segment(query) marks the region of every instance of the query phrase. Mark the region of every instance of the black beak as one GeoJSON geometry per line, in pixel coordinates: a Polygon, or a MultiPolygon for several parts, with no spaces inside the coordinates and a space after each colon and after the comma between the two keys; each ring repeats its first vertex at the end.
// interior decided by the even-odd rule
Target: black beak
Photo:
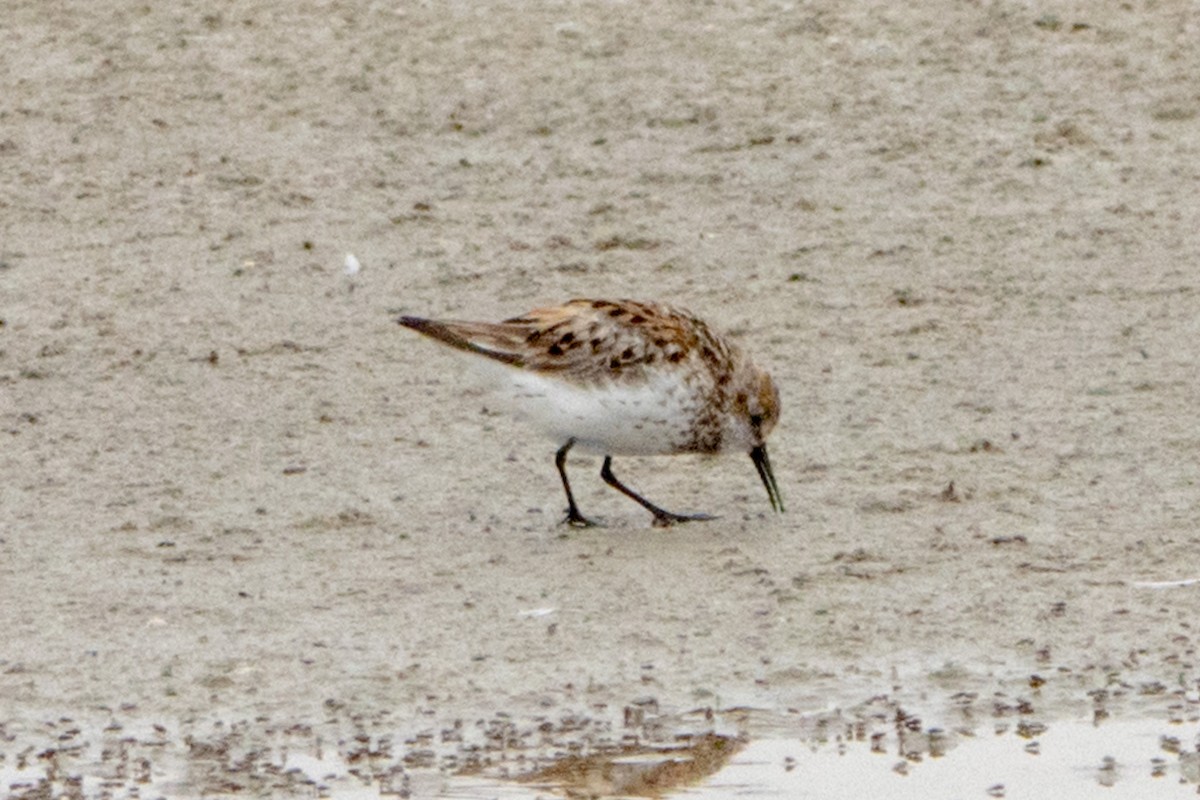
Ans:
{"type": "Polygon", "coordinates": [[[765,444],[761,444],[751,450],[750,456],[768,493],[773,510],[779,513],[783,513],[784,509],[777,485],[772,471],[765,444]]]}

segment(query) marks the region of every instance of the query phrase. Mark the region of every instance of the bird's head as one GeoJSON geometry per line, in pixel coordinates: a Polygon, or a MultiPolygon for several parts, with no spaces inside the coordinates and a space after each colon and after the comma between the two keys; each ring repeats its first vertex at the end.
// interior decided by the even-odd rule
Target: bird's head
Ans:
{"type": "Polygon", "coordinates": [[[772,508],[778,512],[783,512],[783,505],[766,450],[766,440],[778,421],[780,412],[780,399],[778,389],[768,373],[752,365],[747,365],[737,384],[738,388],[733,397],[732,429],[726,432],[727,447],[735,447],[748,451],[768,493],[772,508]]]}

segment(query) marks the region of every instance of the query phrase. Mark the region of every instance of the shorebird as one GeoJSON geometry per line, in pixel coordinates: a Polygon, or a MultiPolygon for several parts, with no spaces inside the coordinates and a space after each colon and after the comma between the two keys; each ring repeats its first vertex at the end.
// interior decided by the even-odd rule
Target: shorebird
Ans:
{"type": "Polygon", "coordinates": [[[580,513],[566,471],[567,454],[573,447],[603,456],[601,479],[651,512],[656,526],[715,518],[706,514],[677,514],[659,507],[624,485],[612,471],[613,456],[735,452],[748,453],[765,487],[773,510],[784,511],[767,452],[766,440],[779,419],[779,393],[770,376],[741,349],[690,312],[661,303],[626,300],[575,299],[559,306],[540,308],[498,323],[399,316],[398,323],[458,350],[475,355],[478,361],[493,368],[492,386],[508,406],[560,444],[554,459],[568,500],[566,522],[577,527],[597,524],[580,513]]]}

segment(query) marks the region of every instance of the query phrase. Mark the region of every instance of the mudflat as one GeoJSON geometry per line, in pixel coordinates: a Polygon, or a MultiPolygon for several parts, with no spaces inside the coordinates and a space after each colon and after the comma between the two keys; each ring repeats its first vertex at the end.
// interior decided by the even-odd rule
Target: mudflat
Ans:
{"type": "Polygon", "coordinates": [[[725,721],[745,737],[882,704],[949,726],[992,717],[1163,719],[1193,748],[1200,699],[1200,442],[1200,290],[1200,118],[1198,22],[1188,3],[812,3],[501,4],[8,2],[0,28],[0,771],[13,795],[51,785],[93,794],[153,782],[167,796],[274,789],[280,773],[230,755],[229,741],[336,750],[394,781],[424,769],[439,777],[409,792],[436,794],[466,766],[476,773],[526,749],[568,753],[725,721]],[[728,332],[776,377],[784,410],[770,452],[788,514],[776,516],[746,458],[623,459],[621,478],[672,510],[718,513],[718,520],[652,530],[647,514],[599,481],[599,459],[572,460],[576,496],[607,528],[567,529],[551,443],[491,409],[460,358],[395,325],[397,314],[498,319],[577,296],[658,299],[686,306],[728,332]],[[154,753],[170,748],[221,770],[159,774],[154,753]],[[145,752],[118,773],[120,742],[145,752]]]}

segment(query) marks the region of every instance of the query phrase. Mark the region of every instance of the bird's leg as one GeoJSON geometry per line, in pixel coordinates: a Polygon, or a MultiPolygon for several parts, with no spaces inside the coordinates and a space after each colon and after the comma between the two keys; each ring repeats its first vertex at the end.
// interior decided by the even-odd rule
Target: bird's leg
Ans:
{"type": "Polygon", "coordinates": [[[636,493],[620,482],[612,471],[611,467],[612,457],[606,456],[602,466],[601,475],[602,479],[611,486],[637,502],[653,514],[655,527],[666,527],[679,522],[711,520],[716,517],[706,514],[696,514],[686,515],[673,513],[660,508],[636,493]]]}
{"type": "Polygon", "coordinates": [[[598,524],[583,516],[578,509],[570,487],[565,467],[567,453],[576,441],[572,437],[556,453],[555,463],[561,477],[563,485],[568,501],[568,515],[563,521],[574,527],[592,527],[598,524]]]}

